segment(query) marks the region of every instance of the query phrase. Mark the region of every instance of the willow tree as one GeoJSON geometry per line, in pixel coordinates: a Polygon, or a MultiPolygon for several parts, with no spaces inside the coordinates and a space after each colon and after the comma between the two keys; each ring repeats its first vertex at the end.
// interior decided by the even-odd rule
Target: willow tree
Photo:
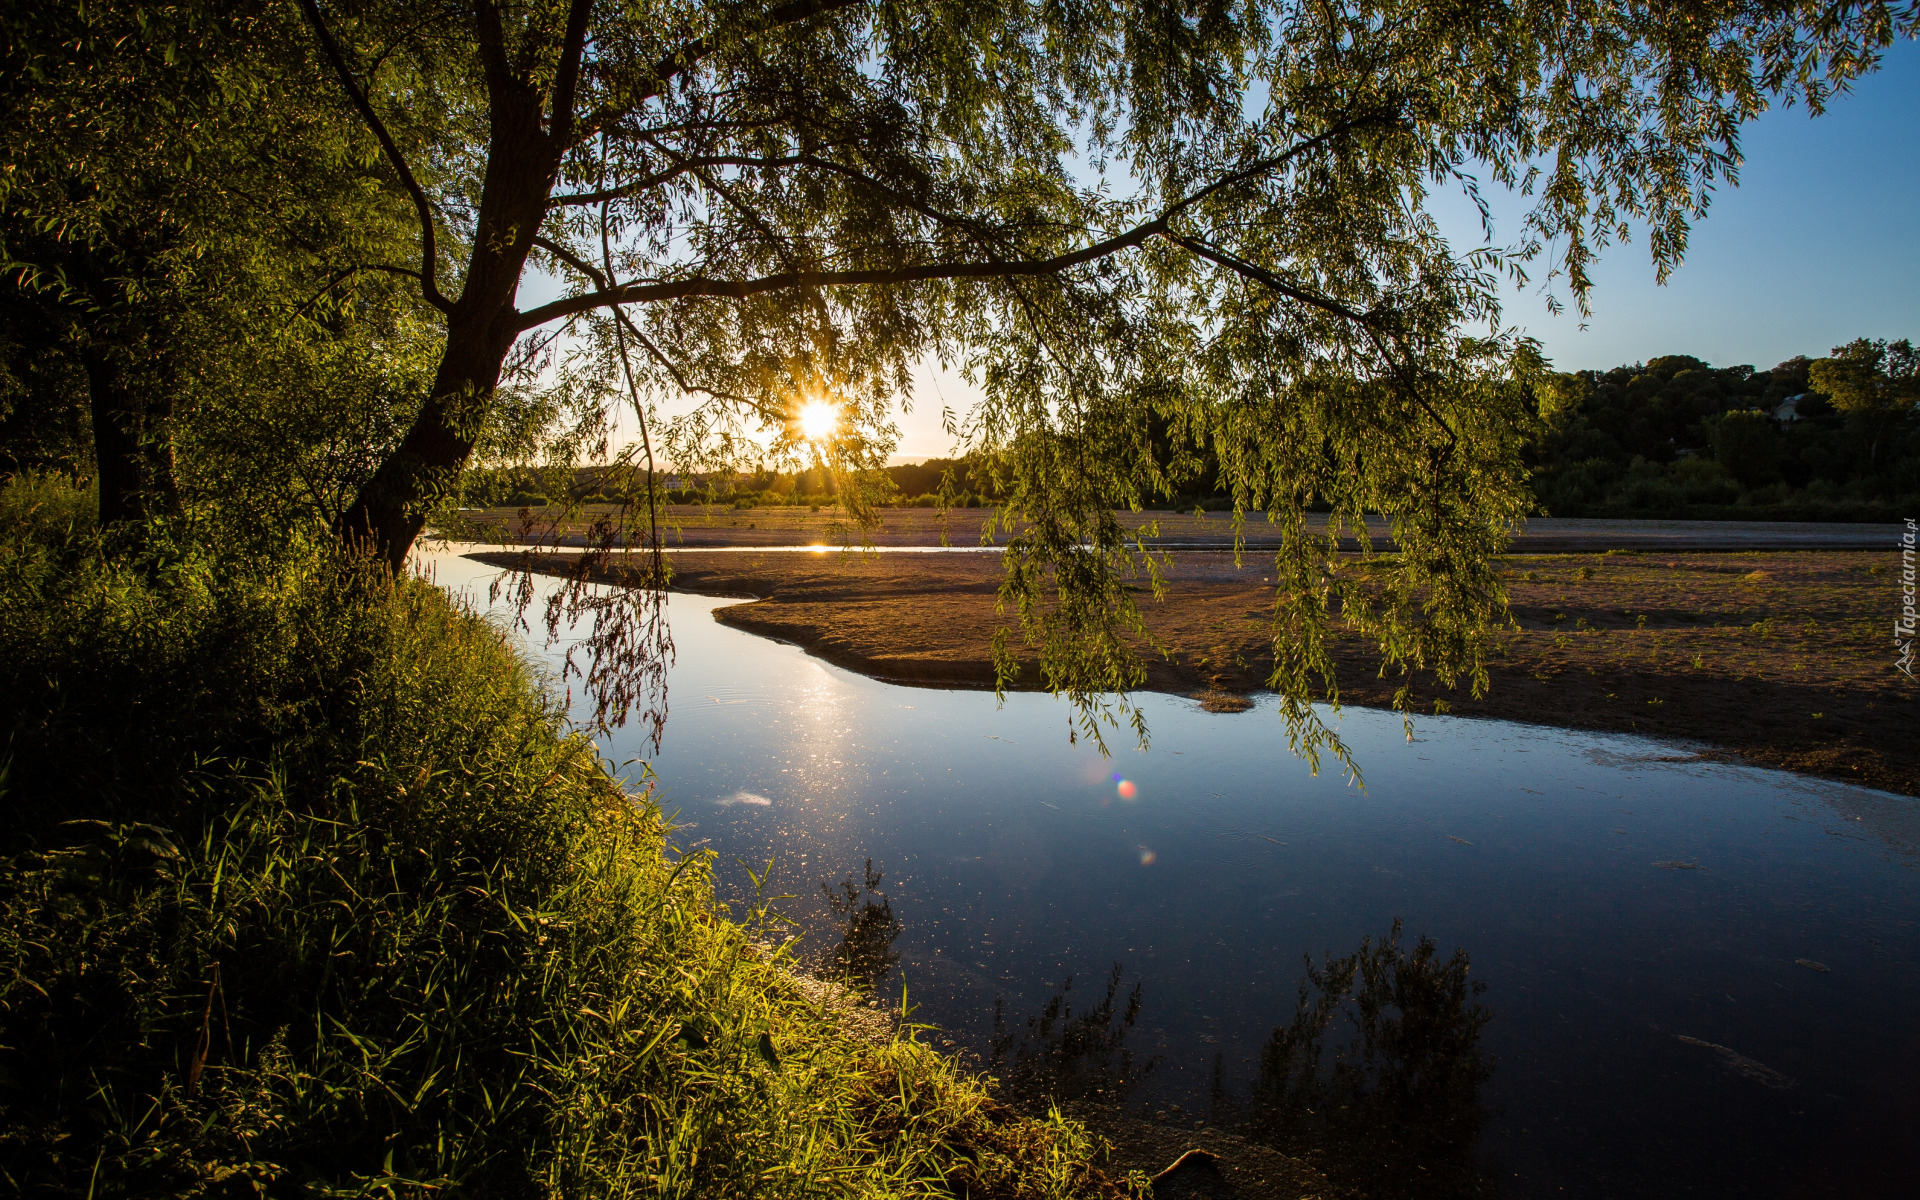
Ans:
{"type": "MultiPolygon", "coordinates": [[[[1482,643],[1505,609],[1492,561],[1526,504],[1516,444],[1530,418],[1537,353],[1501,325],[1499,292],[1517,278],[1584,306],[1594,254],[1641,228],[1662,276],[1678,262],[1715,186],[1736,177],[1740,124],[1774,104],[1821,106],[1920,21],[1911,5],[1726,0],[1650,5],[1601,0],[1411,3],[1263,0],[1096,4],[1033,0],[456,0],[431,6],[300,0],[313,36],[419,218],[419,257],[405,265],[446,324],[433,391],[401,442],[338,522],[339,534],[399,567],[433,507],[452,492],[494,407],[542,379],[587,408],[630,393],[641,412],[642,453],[685,465],[722,463],[757,431],[790,448],[798,407],[828,397],[844,414],[830,457],[853,468],[888,448],[887,401],[905,391],[910,363],[930,355],[977,373],[987,398],[960,431],[1004,476],[1009,536],[1004,592],[1050,686],[1078,699],[1090,730],[1099,693],[1138,683],[1141,624],[1124,579],[1152,564],[1112,515],[1213,460],[1241,515],[1263,514],[1280,528],[1273,684],[1308,752],[1325,739],[1306,702],[1336,693],[1327,638],[1340,621],[1378,641],[1388,669],[1483,685],[1482,643]],[[1514,188],[1531,206],[1505,245],[1451,246],[1428,211],[1434,196],[1514,188]],[[1340,567],[1334,537],[1368,513],[1388,514],[1397,556],[1363,578],[1340,567]],[[530,265],[572,280],[569,295],[523,308],[516,301],[530,265]],[[426,109],[446,109],[452,138],[403,153],[426,109]],[[663,423],[661,400],[696,402],[663,423]]],[[[607,636],[610,686],[664,649],[607,636]]]]}

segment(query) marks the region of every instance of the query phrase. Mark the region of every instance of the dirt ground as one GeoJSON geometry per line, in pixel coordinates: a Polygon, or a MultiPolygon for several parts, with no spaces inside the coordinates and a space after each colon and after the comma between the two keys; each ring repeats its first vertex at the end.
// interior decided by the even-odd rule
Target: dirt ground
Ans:
{"type": "MultiPolygon", "coordinates": [[[[1895,668],[1890,637],[1898,562],[1886,551],[1697,552],[1511,556],[1504,567],[1517,629],[1502,636],[1489,663],[1491,686],[1485,697],[1418,686],[1419,710],[1636,734],[1697,744],[1698,752],[1920,796],[1920,687],[1895,668]]],[[[746,599],[715,614],[725,624],[793,643],[841,666],[890,681],[928,686],[991,687],[991,636],[1008,619],[994,610],[1001,566],[992,554],[688,552],[671,554],[676,589],[746,599]]],[[[1262,688],[1271,659],[1268,624],[1271,597],[1257,554],[1236,569],[1228,553],[1179,552],[1166,598],[1145,604],[1148,626],[1172,654],[1149,662],[1148,688],[1210,700],[1217,711],[1262,688]]],[[[1337,650],[1344,704],[1389,706],[1395,683],[1378,677],[1378,659],[1363,642],[1349,637],[1337,650]]],[[[1029,668],[1014,687],[1042,686],[1029,668]]]]}

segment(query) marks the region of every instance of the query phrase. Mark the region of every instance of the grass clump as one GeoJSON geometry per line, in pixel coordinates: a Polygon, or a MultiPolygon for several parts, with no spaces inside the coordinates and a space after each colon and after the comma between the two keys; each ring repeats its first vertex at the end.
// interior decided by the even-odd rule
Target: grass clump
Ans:
{"type": "Polygon", "coordinates": [[[1053,1197],[1116,1191],[1090,1164],[1095,1146],[1060,1117],[1027,1121],[997,1106],[980,1083],[908,1036],[877,1047],[848,1037],[752,929],[713,899],[709,853],[681,854],[648,798],[625,793],[499,631],[423,584],[390,581],[316,556],[269,567],[176,550],[115,559],[73,534],[15,522],[0,544],[0,1178],[12,1194],[115,1196],[971,1195],[1053,1197]]]}

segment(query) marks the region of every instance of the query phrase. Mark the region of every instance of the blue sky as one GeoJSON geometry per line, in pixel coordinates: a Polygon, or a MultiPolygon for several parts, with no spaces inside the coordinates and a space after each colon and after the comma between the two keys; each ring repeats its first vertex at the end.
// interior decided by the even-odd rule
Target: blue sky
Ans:
{"type": "Polygon", "coordinates": [[[1883,67],[1813,119],[1801,107],[1768,113],[1745,129],[1740,185],[1718,191],[1707,218],[1694,227],[1685,262],[1664,287],[1657,286],[1644,239],[1610,249],[1597,272],[1592,315],[1582,330],[1578,316],[1551,317],[1534,295],[1514,295],[1505,317],[1539,338],[1560,370],[1604,368],[1673,353],[1691,354],[1721,366],[1747,362],[1763,369],[1799,353],[1813,358],[1854,337],[1920,337],[1920,43],[1902,42],[1889,54],[1883,67]]]}
{"type": "MultiPolygon", "coordinates": [[[[1694,224],[1685,261],[1664,286],[1658,285],[1644,238],[1610,247],[1595,270],[1590,317],[1549,315],[1537,286],[1509,295],[1503,319],[1540,340],[1558,370],[1603,369],[1669,354],[1690,354],[1716,365],[1750,364],[1762,369],[1799,354],[1815,358],[1856,337],[1920,338],[1920,43],[1902,42],[1889,52],[1880,71],[1860,81],[1816,119],[1799,107],[1768,112],[1743,130],[1740,185],[1718,189],[1706,219],[1694,224]]],[[[914,411],[901,417],[900,458],[947,454],[951,443],[938,426],[943,404],[962,411],[977,393],[963,380],[928,363],[918,375],[914,411]]],[[[1462,247],[1484,240],[1475,214],[1463,203],[1435,205],[1444,230],[1462,247]]],[[[1494,239],[1503,243],[1517,235],[1518,204],[1502,204],[1494,239]]]]}

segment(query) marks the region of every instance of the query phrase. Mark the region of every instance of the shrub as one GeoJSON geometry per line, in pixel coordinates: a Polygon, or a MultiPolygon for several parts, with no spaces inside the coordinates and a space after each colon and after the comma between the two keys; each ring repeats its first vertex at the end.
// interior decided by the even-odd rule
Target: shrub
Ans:
{"type": "Polygon", "coordinates": [[[1676,461],[1668,467],[1669,475],[1679,488],[1688,504],[1725,504],[1734,502],[1740,491],[1739,484],[1720,462],[1708,459],[1696,457],[1676,461]]]}
{"type": "Polygon", "coordinates": [[[97,523],[97,500],[93,488],[76,488],[63,476],[23,472],[4,481],[0,489],[0,527],[38,543],[62,543],[90,531],[97,523]]]}
{"type": "Polygon", "coordinates": [[[1776,423],[1766,414],[1754,411],[1735,410],[1703,423],[1711,441],[1716,459],[1745,487],[1752,489],[1764,487],[1777,477],[1781,454],[1781,438],[1776,423]]]}

